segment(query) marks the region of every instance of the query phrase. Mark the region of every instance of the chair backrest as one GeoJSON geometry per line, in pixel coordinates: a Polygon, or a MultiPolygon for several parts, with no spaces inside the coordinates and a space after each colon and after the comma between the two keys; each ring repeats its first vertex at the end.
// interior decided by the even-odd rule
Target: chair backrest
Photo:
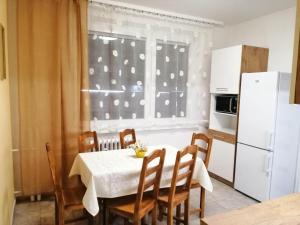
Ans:
{"type": "Polygon", "coordinates": [[[97,135],[96,131],[87,131],[83,133],[79,136],[79,151],[80,153],[85,152],[89,152],[94,150],[95,151],[99,151],[99,147],[97,135]],[[93,142],[90,141],[93,140],[93,142]]]}
{"type": "Polygon", "coordinates": [[[180,190],[189,192],[190,191],[192,178],[196,162],[197,154],[198,150],[198,146],[194,145],[189,145],[191,146],[188,146],[182,150],[177,152],[175,165],[173,170],[173,174],[168,199],[169,202],[173,202],[174,196],[179,185],[178,183],[180,183],[180,190]]]}
{"type": "Polygon", "coordinates": [[[54,153],[49,144],[50,143],[46,143],[45,148],[46,146],[47,156],[48,159],[51,175],[55,191],[55,195],[58,201],[59,201],[60,197],[58,193],[60,193],[61,189],[60,182],[57,176],[56,171],[56,162],[54,153]]]}
{"type": "Polygon", "coordinates": [[[136,143],[136,139],[135,130],[133,129],[125,129],[125,130],[119,133],[120,139],[121,150],[122,149],[124,149],[128,147],[129,145],[134,144],[136,143]],[[131,137],[131,138],[128,142],[127,139],[130,135],[131,137]]]}
{"type": "Polygon", "coordinates": [[[204,155],[204,163],[206,167],[207,168],[208,168],[210,157],[212,145],[212,138],[210,137],[205,134],[201,133],[193,133],[191,144],[192,145],[196,145],[199,147],[199,151],[203,153],[204,155]],[[200,141],[199,146],[196,142],[200,141]]]}
{"type": "Polygon", "coordinates": [[[163,150],[156,150],[152,152],[149,156],[144,157],[143,162],[142,169],[140,175],[139,183],[136,198],[135,209],[134,213],[138,213],[141,208],[141,204],[143,199],[144,192],[148,190],[152,187],[153,187],[152,192],[154,200],[155,199],[157,199],[159,192],[160,183],[163,167],[165,156],[165,149],[161,149],[163,150]],[[152,165],[148,165],[152,162],[153,162],[152,165]]]}

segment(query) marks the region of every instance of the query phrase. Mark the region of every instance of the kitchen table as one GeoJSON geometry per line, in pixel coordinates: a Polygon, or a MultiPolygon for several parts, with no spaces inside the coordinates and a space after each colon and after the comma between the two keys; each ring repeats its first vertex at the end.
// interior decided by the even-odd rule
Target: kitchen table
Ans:
{"type": "MultiPolygon", "coordinates": [[[[143,160],[142,158],[136,158],[135,153],[132,149],[125,149],[121,150],[115,150],[95,152],[83,153],[78,154],[75,159],[70,172],[70,176],[76,175],[80,175],[81,180],[87,189],[83,199],[83,204],[86,210],[93,216],[97,215],[99,211],[98,198],[114,198],[134,194],[137,192],[138,182],[143,160]]],[[[149,146],[147,154],[150,154],[153,150],[165,148],[166,152],[165,160],[161,180],[161,187],[170,187],[170,184],[176,157],[177,149],[171,146],[163,146],[149,146]]],[[[201,158],[198,156],[193,177],[193,178],[199,181],[202,187],[209,191],[214,190],[209,176],[205,166],[201,158]]]]}

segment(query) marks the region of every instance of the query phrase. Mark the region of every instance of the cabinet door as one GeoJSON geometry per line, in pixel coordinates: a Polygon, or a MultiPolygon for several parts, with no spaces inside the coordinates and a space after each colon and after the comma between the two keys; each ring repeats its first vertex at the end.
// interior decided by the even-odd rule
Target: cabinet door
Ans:
{"type": "Polygon", "coordinates": [[[220,93],[227,94],[225,93],[235,94],[239,94],[239,88],[241,68],[242,52],[242,46],[236,46],[227,48],[224,49],[214,50],[212,54],[211,76],[211,80],[210,89],[211,93],[220,93]]]}
{"type": "Polygon", "coordinates": [[[234,161],[235,153],[235,145],[229,143],[214,139],[213,141],[211,155],[209,166],[209,171],[223,178],[228,181],[233,182],[234,161]]]}

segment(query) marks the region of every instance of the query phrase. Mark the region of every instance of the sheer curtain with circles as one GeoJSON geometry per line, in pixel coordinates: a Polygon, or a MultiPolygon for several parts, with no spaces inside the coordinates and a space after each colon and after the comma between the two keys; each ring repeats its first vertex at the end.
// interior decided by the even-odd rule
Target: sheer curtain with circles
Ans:
{"type": "Polygon", "coordinates": [[[200,125],[208,121],[209,109],[209,90],[210,58],[212,43],[212,26],[208,25],[187,23],[181,20],[172,19],[140,13],[132,10],[98,4],[90,2],[88,23],[89,29],[89,68],[91,103],[91,126],[99,132],[114,132],[129,126],[142,129],[159,129],[163,127],[183,127],[200,125]]]}

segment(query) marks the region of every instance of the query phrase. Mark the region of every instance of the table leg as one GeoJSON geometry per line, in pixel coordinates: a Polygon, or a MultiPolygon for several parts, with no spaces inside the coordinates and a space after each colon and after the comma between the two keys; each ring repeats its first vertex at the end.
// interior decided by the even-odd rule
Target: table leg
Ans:
{"type": "Polygon", "coordinates": [[[107,217],[106,212],[106,203],[105,199],[102,199],[101,204],[102,202],[102,222],[101,220],[102,224],[100,225],[107,225],[106,222],[108,218],[105,217],[107,217]]]}

